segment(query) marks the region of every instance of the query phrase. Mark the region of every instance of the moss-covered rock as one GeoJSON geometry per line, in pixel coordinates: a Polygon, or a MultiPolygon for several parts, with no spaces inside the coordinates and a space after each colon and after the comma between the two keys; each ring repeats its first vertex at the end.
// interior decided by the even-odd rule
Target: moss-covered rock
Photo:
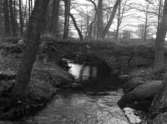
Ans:
{"type": "Polygon", "coordinates": [[[119,100],[118,104],[121,108],[128,107],[126,106],[141,110],[146,111],[148,111],[154,97],[162,88],[163,87],[162,82],[163,81],[159,81],[153,80],[155,81],[148,81],[143,84],[139,85],[135,88],[126,94],[119,100]]]}

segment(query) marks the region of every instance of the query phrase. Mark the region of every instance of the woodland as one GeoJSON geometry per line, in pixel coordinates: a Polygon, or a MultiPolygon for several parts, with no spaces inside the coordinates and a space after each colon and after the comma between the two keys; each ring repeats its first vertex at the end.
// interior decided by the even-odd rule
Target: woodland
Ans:
{"type": "Polygon", "coordinates": [[[167,26],[167,0],[143,0],[139,1],[135,0],[1,0],[0,3],[0,94],[0,123],[5,124],[13,124],[17,123],[22,124],[106,124],[163,124],[167,123],[167,70],[166,66],[167,48],[166,38],[167,26]],[[131,109],[134,116],[128,113],[131,109]]]}

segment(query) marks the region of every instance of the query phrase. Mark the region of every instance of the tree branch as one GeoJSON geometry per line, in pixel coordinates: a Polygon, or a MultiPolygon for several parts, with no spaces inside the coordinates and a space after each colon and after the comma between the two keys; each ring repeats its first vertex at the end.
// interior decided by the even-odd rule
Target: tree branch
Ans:
{"type": "Polygon", "coordinates": [[[74,17],[72,13],[69,13],[69,15],[71,18],[73,22],[74,26],[76,29],[80,38],[80,40],[83,40],[83,36],[80,30],[74,17]]]}
{"type": "Polygon", "coordinates": [[[110,27],[112,23],[117,10],[118,6],[121,1],[122,0],[117,0],[114,6],[111,14],[108,22],[104,29],[103,33],[102,34],[102,38],[104,38],[110,27]]]}
{"type": "Polygon", "coordinates": [[[96,12],[97,8],[95,1],[91,0],[86,0],[92,3],[96,12]]]}

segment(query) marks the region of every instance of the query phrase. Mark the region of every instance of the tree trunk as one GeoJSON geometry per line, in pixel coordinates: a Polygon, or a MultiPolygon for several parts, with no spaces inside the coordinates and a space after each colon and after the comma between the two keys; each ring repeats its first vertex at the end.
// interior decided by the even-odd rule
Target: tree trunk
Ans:
{"type": "Polygon", "coordinates": [[[163,82],[163,87],[160,91],[154,98],[154,99],[152,103],[152,105],[150,109],[150,114],[149,123],[147,124],[165,124],[167,123],[166,119],[167,109],[167,82],[166,84],[167,80],[167,74],[165,74],[163,82]]]}
{"type": "Polygon", "coordinates": [[[157,17],[158,21],[158,27],[157,25],[158,29],[157,27],[158,30],[159,26],[162,14],[162,10],[163,6],[162,8],[163,4],[163,0],[159,0],[158,15],[158,19],[157,17]]]}
{"type": "Polygon", "coordinates": [[[92,39],[92,35],[93,25],[95,22],[94,21],[90,23],[88,27],[88,35],[87,39],[89,40],[92,39]]]}
{"type": "Polygon", "coordinates": [[[105,36],[109,30],[110,27],[113,22],[115,16],[118,6],[121,2],[121,0],[117,0],[114,6],[111,14],[108,22],[104,29],[103,33],[102,34],[102,38],[105,38],[105,36]]]}
{"type": "Polygon", "coordinates": [[[102,39],[103,25],[103,0],[98,0],[98,4],[97,8],[96,12],[97,10],[96,15],[97,13],[96,17],[97,15],[97,21],[96,19],[97,23],[96,21],[97,28],[96,26],[97,30],[97,39],[100,40],[102,39]]]}
{"type": "Polygon", "coordinates": [[[93,16],[95,16],[93,21],[90,23],[89,32],[89,37],[92,39],[96,39],[97,31],[96,32],[97,27],[96,29],[96,24],[97,16],[96,18],[97,14],[95,12],[95,15],[93,16]]]}
{"type": "Polygon", "coordinates": [[[70,16],[73,22],[74,26],[76,29],[78,33],[80,40],[83,40],[83,36],[81,31],[80,30],[74,17],[70,12],[70,16]]]}
{"type": "Polygon", "coordinates": [[[121,21],[121,3],[119,3],[118,8],[118,12],[117,23],[116,34],[115,39],[118,40],[119,38],[119,32],[121,21]]]}
{"type": "MultiPolygon", "coordinates": [[[[150,123],[151,124],[165,124],[167,123],[166,119],[167,109],[167,73],[164,77],[163,85],[164,85],[162,90],[159,93],[154,99],[151,107],[150,110],[151,115],[152,119],[150,123]]],[[[157,36],[155,44],[155,62],[154,69],[157,71],[163,69],[164,65],[164,48],[163,48],[165,36],[166,36],[167,20],[167,0],[165,0],[164,6],[163,13],[162,21],[160,22],[157,34],[157,36]]]]}
{"type": "Polygon", "coordinates": [[[13,33],[15,37],[17,34],[17,26],[18,28],[17,19],[17,9],[16,11],[17,7],[16,4],[16,0],[13,0],[13,16],[14,14],[13,21],[14,21],[13,24],[14,24],[13,27],[15,32],[13,33]]]}
{"type": "Polygon", "coordinates": [[[31,16],[32,8],[32,0],[29,0],[28,4],[29,2],[29,18],[31,16]]]}
{"type": "Polygon", "coordinates": [[[43,31],[45,19],[45,15],[47,8],[47,7],[49,0],[36,0],[34,9],[31,16],[29,20],[29,22],[26,34],[26,50],[25,48],[23,59],[17,74],[16,79],[16,84],[13,89],[12,92],[12,96],[13,94],[14,98],[19,98],[24,96],[25,90],[30,80],[31,74],[32,69],[34,61],[35,61],[37,52],[40,44],[40,36],[42,29],[43,31]]]}
{"type": "Polygon", "coordinates": [[[28,10],[27,12],[28,8],[27,10],[28,6],[28,0],[26,0],[25,3],[23,15],[24,20],[26,21],[25,24],[27,23],[28,17],[28,10]]]}
{"type": "Polygon", "coordinates": [[[4,18],[5,31],[5,35],[10,35],[10,21],[9,8],[9,4],[8,0],[4,0],[3,4],[4,18]]]}
{"type": "Polygon", "coordinates": [[[148,24],[148,13],[149,5],[147,5],[145,13],[145,20],[144,31],[144,35],[143,40],[146,41],[147,40],[147,36],[148,24]]]}
{"type": "Polygon", "coordinates": [[[89,38],[89,29],[90,17],[88,14],[88,10],[87,12],[86,21],[86,26],[85,39],[88,40],[89,38]]]}
{"type": "Polygon", "coordinates": [[[159,71],[159,70],[163,69],[164,65],[164,43],[166,34],[167,22],[167,0],[165,0],[164,8],[163,13],[162,21],[160,22],[158,30],[157,29],[157,34],[155,42],[155,54],[154,65],[154,69],[155,71],[159,71]]]}
{"type": "Polygon", "coordinates": [[[59,15],[60,1],[61,0],[53,0],[53,4],[51,18],[51,23],[49,27],[50,28],[50,32],[54,34],[58,37],[59,33],[58,27],[59,15]]]}
{"type": "Polygon", "coordinates": [[[15,16],[15,10],[14,6],[15,8],[14,3],[12,0],[9,0],[9,4],[10,14],[10,23],[12,32],[12,36],[16,36],[17,35],[16,28],[17,24],[15,16]]]}
{"type": "Polygon", "coordinates": [[[88,35],[88,39],[96,39],[97,31],[96,32],[97,27],[96,29],[97,25],[96,24],[97,20],[96,22],[97,18],[97,7],[95,1],[91,0],[88,0],[93,4],[95,13],[94,16],[94,20],[89,24],[88,35]]]}
{"type": "Polygon", "coordinates": [[[65,15],[64,29],[63,39],[67,39],[68,38],[69,28],[69,18],[70,8],[71,0],[64,0],[65,4],[65,13],[64,17],[65,15]]]}
{"type": "Polygon", "coordinates": [[[22,37],[23,33],[23,28],[24,24],[23,20],[22,7],[22,2],[23,1],[19,0],[19,14],[20,28],[20,33],[22,37]]]}

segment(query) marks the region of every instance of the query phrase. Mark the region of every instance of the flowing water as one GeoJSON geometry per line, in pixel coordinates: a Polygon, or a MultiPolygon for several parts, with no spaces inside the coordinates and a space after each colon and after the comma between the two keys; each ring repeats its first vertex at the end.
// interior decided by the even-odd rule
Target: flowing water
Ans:
{"type": "Polygon", "coordinates": [[[39,124],[142,124],[139,122],[141,122],[140,118],[134,115],[134,112],[131,112],[131,108],[126,111],[127,115],[117,106],[117,102],[121,97],[123,94],[121,90],[116,91],[112,91],[100,92],[98,94],[94,95],[88,95],[90,94],[80,92],[80,93],[75,92],[65,90],[67,91],[62,91],[57,94],[54,99],[45,109],[32,119],[27,120],[28,124],[32,124],[32,122],[39,124]],[[127,119],[127,116],[131,117],[127,119]],[[131,123],[130,123],[129,119],[131,119],[131,123]]]}
{"type": "MultiPolygon", "coordinates": [[[[128,124],[128,122],[124,115],[124,114],[116,104],[117,102],[120,98],[122,94],[121,92],[106,92],[107,95],[99,95],[93,96],[83,93],[71,93],[71,91],[64,91],[60,93],[54,98],[54,99],[48,106],[48,107],[43,110],[39,115],[34,118],[32,122],[37,122],[40,124],[128,124]]],[[[32,120],[29,120],[29,122],[32,121],[32,120]]]]}
{"type": "MultiPolygon", "coordinates": [[[[45,109],[32,119],[32,118],[26,121],[29,123],[46,124],[140,124],[141,122],[140,118],[134,115],[135,111],[132,111],[132,109],[127,109],[123,112],[118,106],[117,103],[123,94],[123,91],[119,89],[120,90],[113,91],[109,90],[96,92],[92,91],[76,91],[71,89],[67,89],[65,90],[60,90],[54,98],[48,105],[45,109]],[[131,121],[130,117],[132,117],[131,121]]],[[[67,64],[72,68],[69,69],[69,73],[70,73],[74,76],[76,80],[80,78],[80,73],[83,67],[83,65],[75,64],[71,62],[67,64]]],[[[84,70],[83,71],[84,79],[88,79],[90,75],[90,66],[85,66],[84,70]]],[[[97,73],[97,69],[94,69],[92,73],[95,77],[97,73]]]]}
{"type": "Polygon", "coordinates": [[[82,80],[88,80],[90,76],[94,78],[96,78],[97,74],[97,69],[94,65],[93,67],[88,65],[86,66],[79,64],[72,63],[68,63],[69,68],[70,66],[69,73],[73,75],[76,80],[79,80],[77,79],[82,78],[82,80]],[[81,71],[83,71],[81,76],[80,78],[81,71]],[[91,72],[90,73],[91,70],[92,68],[92,74],[90,74],[91,72]]]}

